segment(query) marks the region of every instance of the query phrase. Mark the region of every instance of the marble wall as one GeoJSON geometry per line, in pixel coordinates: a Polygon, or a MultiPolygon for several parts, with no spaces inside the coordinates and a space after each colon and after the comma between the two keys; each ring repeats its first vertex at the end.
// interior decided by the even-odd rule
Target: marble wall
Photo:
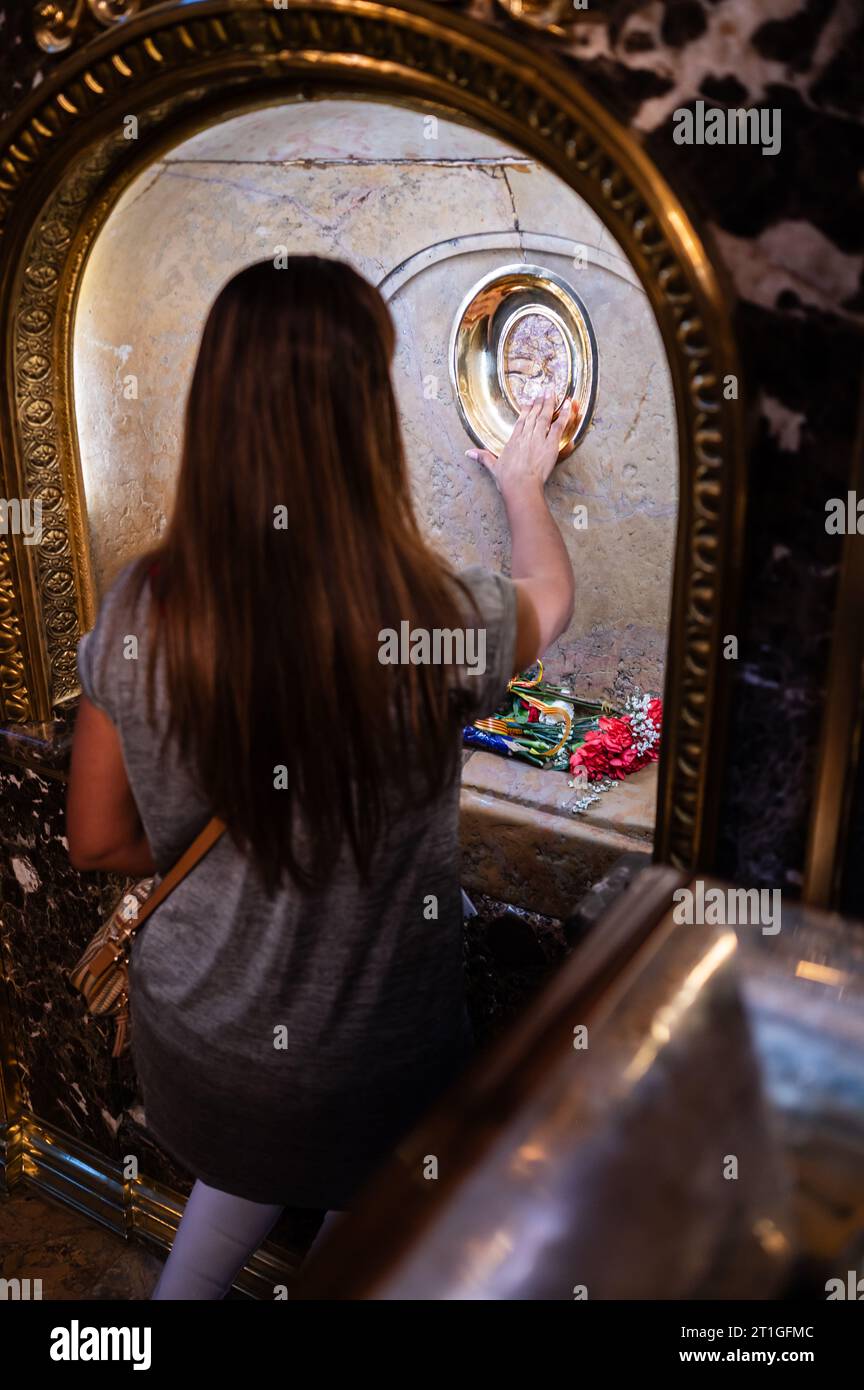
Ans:
{"type": "Polygon", "coordinates": [[[450,327],[464,294],[486,272],[516,261],[536,261],[570,280],[587,306],[599,343],[599,387],[592,427],[577,450],[558,467],[547,492],[569,548],[577,585],[576,613],[570,628],[549,654],[550,671],[589,695],[626,694],[634,687],[662,690],[676,514],[677,458],[673,395],[663,347],[643,289],[598,217],[556,177],[491,136],[408,109],[363,101],[326,101],[269,107],[234,118],[178,146],[129,186],[98,239],[86,269],[76,316],[73,360],[77,422],[96,576],[101,589],[125,561],[157,537],[169,510],[181,447],[183,403],[204,318],[219,287],[241,266],[285,249],[344,257],[381,288],[391,303],[397,328],[395,377],[415,501],[427,533],[452,564],[509,565],[509,529],[494,481],[464,453],[473,443],[459,422],[446,360],[450,327]]]}
{"type": "Polygon", "coordinates": [[[121,1164],[126,1155],[136,1155],[143,1171],[181,1192],[189,1190],[186,1176],[154,1144],[146,1129],[130,1057],[112,1062],[113,1025],[89,1017],[67,976],[92,935],[117,898],[123,882],[114,875],[81,875],[70,866],[63,814],[69,731],[59,726],[53,739],[40,744],[38,757],[19,740],[0,735],[0,899],[2,906],[3,995],[8,1006],[7,1020],[23,1105],[43,1123],[121,1164]],[[22,766],[4,760],[28,755],[36,766],[22,766]]]}

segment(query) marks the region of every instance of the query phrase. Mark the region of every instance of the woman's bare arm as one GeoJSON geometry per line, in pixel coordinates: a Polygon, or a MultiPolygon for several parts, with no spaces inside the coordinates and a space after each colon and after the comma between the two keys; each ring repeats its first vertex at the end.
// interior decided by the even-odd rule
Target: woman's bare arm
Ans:
{"type": "Polygon", "coordinates": [[[66,810],[67,834],[71,862],[76,869],[113,871],[139,877],[155,873],[155,864],[128,780],[117,731],[105,713],[82,695],[75,727],[66,810]]]}
{"type": "Polygon", "coordinates": [[[512,434],[499,456],[480,450],[469,451],[470,456],[482,461],[492,474],[503,497],[511,530],[512,548],[511,574],[517,588],[517,634],[515,658],[515,671],[524,670],[564,632],[572,617],[575,593],[572,570],[561,533],[549,509],[543,490],[557,460],[561,436],[574,408],[573,402],[565,400],[557,419],[553,421],[554,398],[551,392],[535,400],[519,417],[512,434]]]}

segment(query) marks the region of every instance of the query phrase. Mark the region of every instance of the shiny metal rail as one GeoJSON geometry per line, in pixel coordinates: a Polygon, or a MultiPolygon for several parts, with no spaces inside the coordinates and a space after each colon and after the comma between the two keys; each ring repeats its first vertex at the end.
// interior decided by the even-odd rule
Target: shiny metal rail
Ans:
{"type": "MultiPolygon", "coordinates": [[[[305,1269],[296,1293],[300,1299],[436,1299],[773,1298],[786,1287],[797,1253],[796,1189],[760,1054],[769,1024],[762,978],[773,978],[771,946],[744,943],[730,926],[681,926],[673,919],[673,895],[688,879],[666,866],[650,866],[616,902],[523,1018],[461,1081],[365,1192],[350,1215],[305,1269]]],[[[791,976],[784,954],[780,974],[791,976]]]]}

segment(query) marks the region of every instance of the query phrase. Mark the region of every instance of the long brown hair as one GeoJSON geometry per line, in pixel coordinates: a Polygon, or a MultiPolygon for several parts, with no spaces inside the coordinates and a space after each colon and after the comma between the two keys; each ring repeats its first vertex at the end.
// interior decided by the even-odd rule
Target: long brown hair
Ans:
{"type": "Polygon", "coordinates": [[[219,293],[206,322],[187,403],[182,458],[172,519],[162,544],[139,563],[138,585],[149,576],[158,601],[151,603],[150,700],[157,655],[163,657],[170,726],[214,813],[224,818],[236,843],[253,857],[270,892],[288,876],[307,889],[324,883],[346,838],[364,878],[401,786],[407,796],[433,798],[456,772],[459,712],[452,699],[452,674],[442,665],[381,665],[378,633],[407,619],[414,628],[464,629],[467,613],[452,575],[425,542],[414,516],[390,371],[395,330],[379,292],[344,262],[299,255],[280,268],[264,261],[238,273],[219,293]]]}

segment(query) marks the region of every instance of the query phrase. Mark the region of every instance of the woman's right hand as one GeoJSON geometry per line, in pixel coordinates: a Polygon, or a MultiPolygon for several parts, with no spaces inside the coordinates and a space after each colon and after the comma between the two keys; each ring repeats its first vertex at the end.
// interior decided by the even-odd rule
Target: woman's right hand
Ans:
{"type": "Polygon", "coordinates": [[[553,420],[555,393],[548,389],[520,413],[509,439],[497,457],[488,450],[467,450],[467,455],[481,462],[491,473],[504,499],[529,491],[542,491],[557,461],[561,438],[573,412],[579,410],[573,398],[565,399],[557,417],[553,420]]]}

